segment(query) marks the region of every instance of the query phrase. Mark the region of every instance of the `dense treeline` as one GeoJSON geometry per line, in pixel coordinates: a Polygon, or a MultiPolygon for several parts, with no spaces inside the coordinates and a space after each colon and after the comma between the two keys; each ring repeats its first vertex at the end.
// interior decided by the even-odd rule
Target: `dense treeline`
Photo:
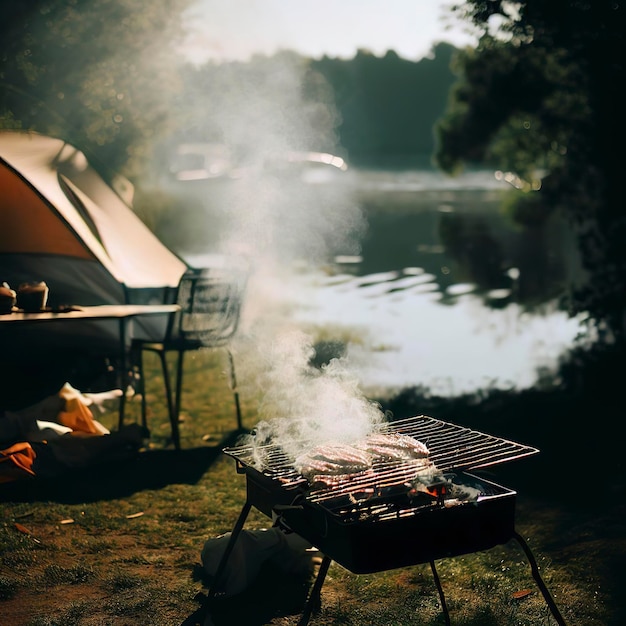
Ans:
{"type": "Polygon", "coordinates": [[[342,121],[339,131],[341,143],[348,153],[352,162],[358,163],[367,162],[382,163],[396,160],[422,160],[422,165],[429,160],[435,149],[434,126],[445,109],[448,93],[455,79],[450,67],[455,48],[442,42],[434,47],[431,56],[415,62],[401,58],[392,50],[380,59],[361,50],[351,61],[326,58],[312,62],[312,67],[321,73],[332,86],[342,121]]]}
{"type": "Polygon", "coordinates": [[[209,63],[201,67],[187,66],[182,74],[184,85],[177,104],[182,119],[174,136],[175,141],[216,141],[253,151],[249,137],[261,135],[266,146],[276,142],[289,149],[340,152],[353,164],[393,164],[397,163],[429,165],[435,148],[434,125],[445,109],[449,90],[455,79],[450,66],[456,47],[441,42],[434,47],[430,56],[418,61],[407,61],[391,51],[381,58],[361,50],[352,59],[324,58],[311,60],[289,52],[281,52],[270,58],[259,56],[246,63],[209,63]],[[235,124],[232,119],[232,111],[236,110],[241,120],[235,124]],[[271,132],[261,133],[268,126],[271,132]]]}
{"type": "Polygon", "coordinates": [[[190,0],[160,0],[147,8],[133,0],[60,3],[47,0],[5,5],[0,30],[0,128],[24,128],[63,137],[88,153],[106,177],[117,170],[140,180],[157,146],[168,150],[180,140],[225,141],[247,148],[245,130],[268,126],[264,141],[271,144],[269,135],[291,134],[287,148],[309,150],[342,151],[353,162],[393,162],[397,158],[427,164],[434,150],[433,126],[442,112],[454,77],[449,67],[454,48],[446,43],[435,46],[430,57],[413,63],[390,51],[382,59],[362,50],[352,59],[307,59],[286,51],[271,57],[255,57],[248,63],[208,63],[199,67],[185,63],[173,45],[183,37],[180,15],[190,0]],[[241,103],[254,101],[255,114],[241,103]],[[243,120],[236,124],[231,117],[238,111],[243,120]]]}

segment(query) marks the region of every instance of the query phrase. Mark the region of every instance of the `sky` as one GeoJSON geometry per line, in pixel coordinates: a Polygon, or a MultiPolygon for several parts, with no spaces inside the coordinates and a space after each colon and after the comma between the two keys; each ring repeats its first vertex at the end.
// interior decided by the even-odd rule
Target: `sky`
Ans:
{"type": "Polygon", "coordinates": [[[247,60],[254,54],[271,55],[279,50],[293,50],[312,58],[329,57],[352,58],[360,48],[380,56],[393,49],[402,57],[409,60],[418,60],[428,55],[434,44],[442,40],[460,46],[475,43],[475,39],[465,32],[465,25],[455,21],[449,8],[452,0],[196,0],[185,15],[190,34],[183,51],[191,62],[247,60]]]}

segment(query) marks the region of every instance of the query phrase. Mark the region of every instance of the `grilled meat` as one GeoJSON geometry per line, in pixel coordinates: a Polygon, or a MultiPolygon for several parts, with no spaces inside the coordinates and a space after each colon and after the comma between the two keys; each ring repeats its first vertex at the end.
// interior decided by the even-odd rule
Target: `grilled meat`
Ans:
{"type": "Polygon", "coordinates": [[[342,476],[356,474],[371,468],[374,462],[397,461],[420,461],[420,469],[431,465],[428,459],[428,449],[424,444],[410,436],[397,433],[385,434],[381,433],[371,435],[354,444],[334,443],[328,443],[315,447],[295,458],[294,466],[302,475],[318,482],[322,476],[342,476]]]}
{"type": "Polygon", "coordinates": [[[296,458],[294,465],[299,472],[306,476],[325,474],[335,475],[355,473],[368,469],[372,460],[368,453],[352,445],[336,443],[327,443],[313,448],[296,458]]]}
{"type": "Polygon", "coordinates": [[[357,443],[358,447],[364,450],[374,457],[381,459],[399,460],[418,459],[424,459],[428,458],[429,452],[427,447],[420,441],[408,435],[393,432],[395,433],[380,433],[369,435],[364,441],[357,443]]]}

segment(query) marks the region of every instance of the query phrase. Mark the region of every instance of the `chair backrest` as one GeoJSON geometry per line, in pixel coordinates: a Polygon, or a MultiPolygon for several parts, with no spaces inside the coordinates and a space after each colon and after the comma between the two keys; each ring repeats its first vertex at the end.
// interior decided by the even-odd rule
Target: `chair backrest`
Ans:
{"type": "Polygon", "coordinates": [[[236,332],[239,322],[245,280],[237,271],[230,272],[223,269],[202,268],[189,270],[182,276],[178,289],[177,302],[181,307],[173,326],[173,338],[179,342],[189,342],[201,347],[215,347],[223,345],[229,341],[236,332]]]}

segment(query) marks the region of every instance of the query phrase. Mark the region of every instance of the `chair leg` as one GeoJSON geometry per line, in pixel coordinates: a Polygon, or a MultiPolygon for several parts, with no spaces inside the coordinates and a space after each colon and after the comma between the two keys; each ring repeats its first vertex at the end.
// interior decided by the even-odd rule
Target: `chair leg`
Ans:
{"type": "Polygon", "coordinates": [[[184,366],[184,351],[178,351],[177,370],[176,381],[175,404],[175,410],[177,417],[179,416],[182,402],[182,385],[184,366]]]}
{"type": "MultiPolygon", "coordinates": [[[[126,395],[128,381],[123,368],[120,367],[118,371],[121,370],[119,374],[119,386],[122,392],[119,399],[118,414],[118,431],[122,430],[124,423],[125,416],[126,410],[126,395]]],[[[118,376],[116,376],[115,380],[118,381],[118,376]]]]}
{"type": "Polygon", "coordinates": [[[167,363],[167,355],[166,351],[159,351],[159,355],[161,362],[165,387],[167,407],[171,428],[172,440],[176,449],[180,450],[180,440],[178,422],[178,411],[176,406],[175,408],[175,400],[172,396],[171,380],[167,363]]]}
{"type": "Polygon", "coordinates": [[[229,361],[230,369],[230,383],[231,389],[233,393],[235,405],[238,430],[243,430],[242,419],[239,396],[235,371],[234,359],[231,351],[227,349],[227,353],[229,361]]]}
{"type": "Polygon", "coordinates": [[[178,426],[182,400],[182,386],[184,366],[184,351],[178,351],[177,358],[176,380],[173,404],[173,417],[172,428],[173,433],[176,432],[176,437],[175,444],[178,450],[180,448],[179,433],[179,426],[178,426]]]}
{"type": "Polygon", "coordinates": [[[141,397],[141,420],[142,426],[146,431],[148,430],[147,423],[147,404],[145,383],[143,361],[143,351],[140,347],[137,351],[137,356],[138,376],[139,380],[138,384],[141,397]]]}

